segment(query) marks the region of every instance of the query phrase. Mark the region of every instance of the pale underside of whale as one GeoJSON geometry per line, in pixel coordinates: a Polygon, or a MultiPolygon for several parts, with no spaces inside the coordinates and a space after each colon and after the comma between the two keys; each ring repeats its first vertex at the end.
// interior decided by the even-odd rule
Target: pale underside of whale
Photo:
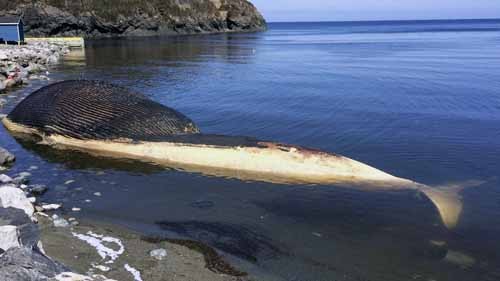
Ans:
{"type": "MultiPolygon", "coordinates": [[[[397,177],[350,158],[322,151],[290,145],[258,140],[251,138],[200,134],[194,123],[183,115],[172,110],[166,112],[174,117],[174,124],[167,118],[162,118],[162,110],[171,110],[148,100],[144,106],[142,100],[134,102],[127,101],[123,106],[125,112],[128,107],[158,106],[159,113],[152,118],[139,111],[140,118],[132,116],[128,126],[133,127],[141,123],[141,118],[158,122],[153,124],[144,124],[144,128],[133,131],[129,128],[111,127],[107,124],[123,119],[127,125],[127,114],[111,110],[101,112],[93,110],[78,114],[82,108],[82,102],[71,105],[65,100],[63,106],[58,106],[59,99],[53,97],[53,92],[57,91],[59,95],[64,96],[66,91],[70,95],[85,95],[82,86],[96,91],[100,88],[109,87],[112,100],[119,107],[123,101],[114,96],[125,90],[120,87],[117,93],[110,84],[99,84],[97,88],[94,81],[71,81],[61,83],[52,90],[48,87],[32,94],[35,101],[49,96],[53,99],[52,110],[72,112],[65,116],[67,122],[75,125],[69,127],[63,122],[50,120],[50,112],[41,114],[35,111],[36,118],[25,118],[24,114],[30,114],[29,110],[35,106],[30,104],[29,97],[24,101],[8,116],[2,120],[5,127],[12,132],[35,135],[41,138],[41,143],[64,149],[74,149],[104,156],[136,159],[159,164],[167,167],[212,175],[285,184],[325,184],[370,191],[387,190],[417,190],[423,192],[435,205],[445,226],[452,228],[456,226],[462,211],[462,204],[458,192],[460,187],[449,190],[442,190],[397,177]],[[90,123],[85,123],[82,115],[93,114],[90,123]],[[101,136],[102,126],[94,126],[105,121],[106,135],[101,136]],[[162,128],[162,134],[155,133],[156,124],[162,128]],[[173,128],[173,132],[168,131],[173,128]]],[[[100,100],[96,100],[96,106],[106,107],[101,95],[100,100]]],[[[84,106],[92,105],[92,100],[86,100],[84,106]]],[[[115,108],[110,104],[109,108],[115,108]]]]}

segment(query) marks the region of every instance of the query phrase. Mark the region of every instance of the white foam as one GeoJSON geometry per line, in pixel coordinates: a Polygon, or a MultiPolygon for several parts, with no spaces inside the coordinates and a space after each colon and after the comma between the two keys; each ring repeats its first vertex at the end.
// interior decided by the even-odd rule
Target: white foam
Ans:
{"type": "Polygon", "coordinates": [[[128,264],[126,264],[125,263],[124,268],[132,274],[134,278],[134,281],[143,281],[141,277],[141,273],[136,269],[132,267],[128,264]]]}
{"type": "Polygon", "coordinates": [[[123,254],[125,249],[120,239],[115,238],[101,235],[94,233],[90,231],[86,233],[88,235],[82,234],[78,234],[73,232],[72,235],[85,242],[95,248],[103,260],[108,260],[104,263],[108,264],[112,263],[122,254],[123,254]],[[105,241],[107,243],[112,243],[116,244],[119,248],[117,251],[104,245],[105,241]]]}

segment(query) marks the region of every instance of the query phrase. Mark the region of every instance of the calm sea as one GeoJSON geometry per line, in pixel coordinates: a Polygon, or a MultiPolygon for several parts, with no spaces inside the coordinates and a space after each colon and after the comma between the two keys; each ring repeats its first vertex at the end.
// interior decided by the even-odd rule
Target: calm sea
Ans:
{"type": "MultiPolygon", "coordinates": [[[[169,170],[133,162],[93,158],[84,154],[63,152],[18,141],[0,128],[0,142],[19,156],[14,172],[36,165],[40,169],[32,171],[38,183],[47,183],[51,189],[42,200],[81,207],[83,217],[114,222],[148,234],[175,236],[203,241],[230,255],[230,259],[245,270],[263,272],[281,280],[364,280],[397,281],[407,280],[500,281],[500,24],[500,20],[468,20],[462,21],[366,22],[332,23],[272,23],[266,33],[192,36],[89,41],[83,54],[75,53],[53,72],[53,80],[86,78],[107,80],[145,93],[154,100],[179,110],[195,121],[205,133],[243,135],[318,148],[348,156],[396,175],[434,186],[480,179],[485,184],[463,191],[464,210],[458,227],[452,231],[444,229],[431,202],[413,192],[368,193],[330,186],[290,186],[212,177],[169,170]],[[76,180],[72,185],[62,185],[68,179],[76,180]],[[93,196],[93,192],[102,192],[102,197],[93,196]]],[[[12,94],[11,107],[17,98],[44,84],[40,82],[12,94]]]]}

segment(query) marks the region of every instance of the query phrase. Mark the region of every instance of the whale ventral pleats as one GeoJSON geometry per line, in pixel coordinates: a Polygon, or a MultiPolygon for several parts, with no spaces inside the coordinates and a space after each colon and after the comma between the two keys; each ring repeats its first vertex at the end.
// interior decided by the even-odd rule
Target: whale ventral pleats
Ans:
{"type": "Polygon", "coordinates": [[[122,87],[99,81],[75,80],[56,83],[37,90],[20,103],[7,117],[14,122],[33,128],[47,135],[57,134],[78,139],[99,139],[104,140],[125,138],[139,141],[162,136],[172,136],[199,133],[198,127],[187,117],[175,110],[153,101],[141,94],[122,87]]]}

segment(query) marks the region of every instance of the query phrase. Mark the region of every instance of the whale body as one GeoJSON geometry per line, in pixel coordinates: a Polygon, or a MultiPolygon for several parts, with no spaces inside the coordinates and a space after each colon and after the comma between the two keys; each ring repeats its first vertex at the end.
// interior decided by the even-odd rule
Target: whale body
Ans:
{"type": "Polygon", "coordinates": [[[42,88],[34,92],[16,106],[8,116],[2,119],[4,126],[12,132],[34,135],[40,138],[40,143],[51,145],[63,149],[74,149],[105,156],[127,158],[156,163],[168,167],[212,175],[285,184],[331,184],[364,190],[418,190],[427,196],[436,207],[445,226],[449,228],[455,227],[462,211],[462,204],[457,188],[451,191],[434,188],[406,179],[397,177],[355,160],[340,155],[304,147],[260,140],[249,137],[202,134],[192,120],[175,110],[155,102],[143,95],[105,82],[97,81],[76,80],[56,83],[42,88]]]}

